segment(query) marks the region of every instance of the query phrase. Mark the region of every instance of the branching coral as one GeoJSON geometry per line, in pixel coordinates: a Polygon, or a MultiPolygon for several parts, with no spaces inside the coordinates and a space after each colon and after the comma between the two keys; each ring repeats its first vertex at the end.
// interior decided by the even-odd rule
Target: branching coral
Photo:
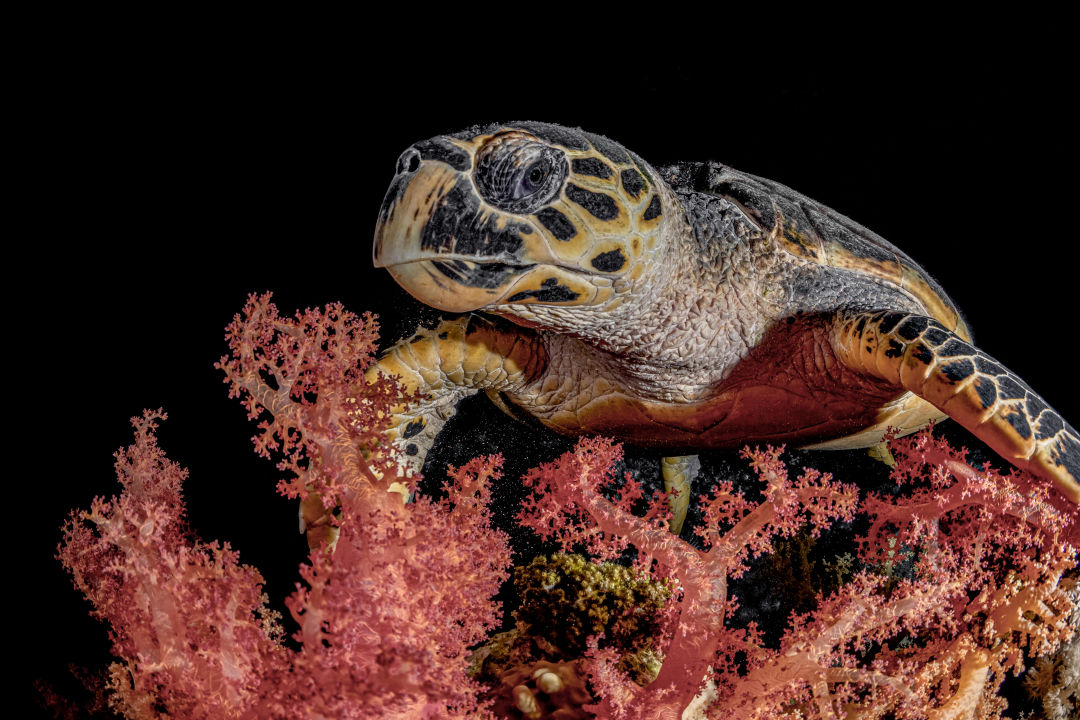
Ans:
{"type": "Polygon", "coordinates": [[[181,488],[187,472],[167,459],[155,440],[154,429],[165,414],[157,410],[134,419],[135,444],[116,455],[116,472],[124,492],[111,500],[96,499],[90,510],[73,516],[65,526],[59,557],[80,590],[91,600],[94,615],[111,623],[114,654],[121,660],[110,667],[113,708],[132,718],[156,718],[166,711],[177,717],[233,717],[232,709],[256,703],[259,678],[279,672],[287,652],[278,642],[280,628],[261,593],[262,578],[255,569],[238,564],[238,554],[226,546],[189,539],[185,525],[181,488]]]}
{"type": "Polygon", "coordinates": [[[837,519],[852,519],[856,504],[856,490],[810,470],[791,481],[776,449],[745,451],[765,486],[762,502],[754,504],[725,485],[718,486],[703,504],[705,550],[697,550],[664,531],[664,499],[655,498],[646,517],[634,517],[629,508],[643,493],[630,476],[612,500],[604,494],[616,482],[611,470],[620,448],[602,440],[582,440],[575,451],[531,473],[526,481],[536,492],[519,519],[545,537],[557,539],[566,548],[581,546],[604,558],[635,547],[638,566],[678,582],[679,595],[668,611],[663,668],[654,683],[643,690],[627,680],[614,665],[615,656],[593,644],[588,670],[601,699],[592,709],[601,717],[677,718],[708,678],[716,697],[705,712],[708,717],[769,718],[796,710],[809,717],[968,717],[996,717],[1004,705],[994,694],[1006,670],[1022,671],[1024,657],[1049,653],[1073,632],[1065,621],[1074,601],[1058,587],[1062,573],[1076,564],[1075,511],[1042,481],[1026,474],[974,470],[961,455],[925,432],[892,444],[898,459],[893,478],[915,490],[899,499],[870,498],[864,506],[872,521],[860,558],[867,569],[891,559],[898,542],[917,556],[912,577],[896,580],[865,570],[807,614],[794,616],[778,650],[766,647],[753,626],[740,630],[724,625],[736,602],[727,595],[727,581],[745,572],[749,558],[768,551],[773,538],[791,535],[805,523],[815,534],[837,519]]]}
{"type": "Polygon", "coordinates": [[[289,477],[280,491],[296,497],[315,489],[326,504],[340,509],[329,517],[339,534],[335,552],[317,549],[300,572],[305,582],[287,601],[301,648],[295,652],[279,642],[277,621],[265,609],[258,572],[239,564],[235,551],[193,539],[184,523],[181,485],[187,473],[166,459],[152,435],[159,412],[135,420],[136,443],[118,456],[117,471],[124,491],[111,501],[97,501],[89,512],[75,513],[66,526],[59,557],[93,605],[95,614],[110,623],[118,663],[113,666],[113,705],[128,718],[474,718],[488,715],[477,702],[478,685],[467,676],[467,650],[498,624],[501,612],[492,598],[508,575],[509,553],[504,534],[491,528],[487,504],[491,483],[499,477],[499,458],[480,458],[451,473],[445,500],[421,498],[405,506],[389,486],[398,479],[391,462],[376,452],[368,461],[361,450],[378,447],[381,422],[400,395],[391,384],[367,385],[359,380],[375,346],[375,323],[334,306],[281,319],[267,297],[253,298],[227,331],[232,354],[221,361],[233,394],[242,397],[251,417],[262,418],[254,444],[262,455],[278,454],[289,477]]]}

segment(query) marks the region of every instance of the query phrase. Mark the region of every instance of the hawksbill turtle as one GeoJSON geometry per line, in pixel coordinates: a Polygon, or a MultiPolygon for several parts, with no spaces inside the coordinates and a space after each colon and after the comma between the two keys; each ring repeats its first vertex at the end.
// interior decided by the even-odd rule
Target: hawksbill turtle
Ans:
{"type": "Polygon", "coordinates": [[[953,418],[1015,466],[1051,479],[1072,502],[1080,502],[1080,439],[1076,430],[1012,372],[974,346],[966,322],[942,288],[906,254],[858,223],[780,184],[713,162],[690,162],[655,169],[630,150],[602,136],[544,122],[481,126],[419,142],[403,152],[378,215],[372,256],[415,298],[442,311],[464,314],[404,340],[384,353],[368,374],[390,373],[423,399],[399,410],[388,433],[406,462],[417,469],[461,397],[482,391],[511,416],[526,416],[563,435],[603,434],[635,445],[663,449],[665,485],[687,490],[698,451],[769,441],[813,449],[874,447],[889,430],[904,435],[945,416],[953,418]]]}

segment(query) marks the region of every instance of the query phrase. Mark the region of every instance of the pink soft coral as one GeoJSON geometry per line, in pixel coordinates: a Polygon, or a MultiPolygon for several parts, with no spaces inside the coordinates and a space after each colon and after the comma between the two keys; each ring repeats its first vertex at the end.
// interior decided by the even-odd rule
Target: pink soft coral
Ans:
{"type": "Polygon", "coordinates": [[[666,656],[658,678],[646,689],[640,689],[618,674],[601,652],[593,652],[593,678],[605,697],[595,709],[603,717],[678,717],[697,692],[725,643],[731,642],[723,620],[732,607],[727,591],[728,577],[738,577],[745,571],[747,558],[769,551],[772,537],[793,534],[809,520],[816,531],[827,527],[836,518],[853,518],[856,500],[855,487],[838,484],[829,477],[810,470],[792,482],[779,458],[780,449],[755,450],[745,453],[766,484],[765,501],[755,505],[732,493],[730,485],[718,488],[705,504],[704,515],[709,521],[700,534],[711,547],[702,552],[667,532],[664,499],[655,497],[645,518],[638,518],[630,512],[631,504],[643,494],[637,482],[627,474],[620,495],[611,501],[601,492],[615,481],[610,466],[621,457],[621,447],[602,439],[581,440],[575,451],[530,473],[524,482],[536,491],[519,516],[521,522],[546,538],[556,538],[565,549],[582,544],[600,557],[610,559],[632,544],[638,551],[639,566],[676,579],[681,592],[670,613],[666,656]]]}
{"type": "Polygon", "coordinates": [[[621,457],[619,447],[603,440],[582,440],[573,452],[530,473],[525,482],[536,492],[518,518],[544,537],[587,548],[600,558],[610,558],[634,546],[640,567],[675,580],[681,593],[668,610],[665,660],[656,681],[642,689],[618,672],[611,655],[591,644],[589,673],[601,700],[592,708],[603,718],[678,718],[708,679],[707,718],[771,718],[795,710],[808,717],[838,718],[854,711],[858,717],[970,717],[997,718],[1004,704],[994,693],[1006,670],[1021,671],[1025,648],[1030,657],[1050,652],[1073,632],[1066,623],[1073,601],[1057,587],[1062,574],[1075,566],[1075,510],[1042,481],[1028,474],[1003,475],[970,467],[959,454],[927,432],[893,443],[898,457],[894,480],[919,486],[909,497],[890,500],[871,497],[864,506],[872,521],[860,555],[867,568],[807,615],[795,615],[777,650],[765,646],[754,626],[736,630],[724,624],[736,602],[727,595],[727,581],[744,573],[750,558],[771,551],[772,540],[806,527],[815,535],[838,519],[854,518],[856,490],[809,469],[792,481],[776,448],[743,451],[765,485],[762,502],[752,503],[723,483],[704,500],[701,536],[709,548],[700,551],[665,531],[663,498],[655,498],[643,518],[629,512],[643,492],[629,475],[612,499],[613,463],[621,457]],[[914,571],[906,577],[890,576],[900,550],[915,557],[914,571]]]}
{"type": "Polygon", "coordinates": [[[124,492],[111,500],[96,499],[89,511],[74,515],[65,526],[59,558],[94,608],[92,614],[110,623],[114,654],[121,660],[110,667],[113,707],[131,718],[157,718],[162,708],[179,717],[206,718],[235,716],[232,710],[252,704],[258,691],[259,678],[276,670],[285,661],[286,652],[277,641],[280,630],[261,593],[262,578],[255,569],[238,564],[237,553],[227,547],[190,539],[185,526],[181,486],[188,473],[167,459],[155,440],[154,429],[165,413],[149,411],[134,420],[135,444],[116,455],[116,472],[124,492]]]}
{"type": "Polygon", "coordinates": [[[474,682],[466,676],[467,650],[500,621],[500,610],[492,598],[507,575],[509,551],[504,534],[491,528],[487,506],[490,483],[499,477],[499,457],[480,458],[451,473],[446,499],[437,502],[422,497],[407,505],[388,488],[399,478],[390,462],[363,451],[376,446],[389,406],[401,398],[394,385],[365,385],[361,373],[370,364],[377,329],[371,316],[360,318],[335,305],[282,319],[266,296],[252,298],[228,330],[231,355],[221,361],[232,391],[261,422],[255,444],[260,453],[282,457],[279,467],[292,475],[279,488],[292,497],[318,491],[339,534],[334,552],[318,548],[300,574],[306,582],[286,601],[298,629],[299,651],[282,645],[277,620],[267,611],[258,572],[239,564],[236,551],[194,539],[185,527],[181,485],[187,473],[165,458],[153,433],[160,411],[135,419],[136,443],[118,456],[117,468],[123,491],[116,499],[96,501],[89,512],[75,513],[66,525],[59,557],[94,606],[94,614],[110,623],[117,662],[112,669],[112,705],[129,718],[418,718],[485,717],[474,682]]]}

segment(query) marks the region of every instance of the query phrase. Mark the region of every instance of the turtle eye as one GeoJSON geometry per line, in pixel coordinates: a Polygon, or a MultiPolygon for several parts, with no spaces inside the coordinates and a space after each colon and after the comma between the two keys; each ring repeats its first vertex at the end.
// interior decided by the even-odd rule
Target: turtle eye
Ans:
{"type": "Polygon", "coordinates": [[[492,137],[478,152],[474,174],[477,189],[486,201],[499,209],[518,214],[530,214],[544,206],[557,195],[568,173],[568,164],[564,152],[521,133],[509,132],[492,137]]]}
{"type": "Polygon", "coordinates": [[[549,167],[543,158],[531,165],[527,168],[518,182],[513,193],[514,199],[519,199],[527,197],[536,193],[543,187],[544,181],[547,177],[549,173],[549,167]]]}

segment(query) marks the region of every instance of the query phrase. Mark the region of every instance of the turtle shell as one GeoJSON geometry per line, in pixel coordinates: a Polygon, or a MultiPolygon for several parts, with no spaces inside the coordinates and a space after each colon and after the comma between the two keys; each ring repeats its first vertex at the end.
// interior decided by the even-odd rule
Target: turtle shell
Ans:
{"type": "Polygon", "coordinates": [[[939,284],[909,256],[880,236],[845,216],[777,182],[738,171],[719,162],[679,163],[659,171],[676,191],[703,192],[723,198],[739,207],[742,212],[775,238],[783,250],[807,263],[863,274],[874,281],[899,289],[916,300],[929,315],[966,340],[971,340],[971,334],[958,309],[939,284]]]}

